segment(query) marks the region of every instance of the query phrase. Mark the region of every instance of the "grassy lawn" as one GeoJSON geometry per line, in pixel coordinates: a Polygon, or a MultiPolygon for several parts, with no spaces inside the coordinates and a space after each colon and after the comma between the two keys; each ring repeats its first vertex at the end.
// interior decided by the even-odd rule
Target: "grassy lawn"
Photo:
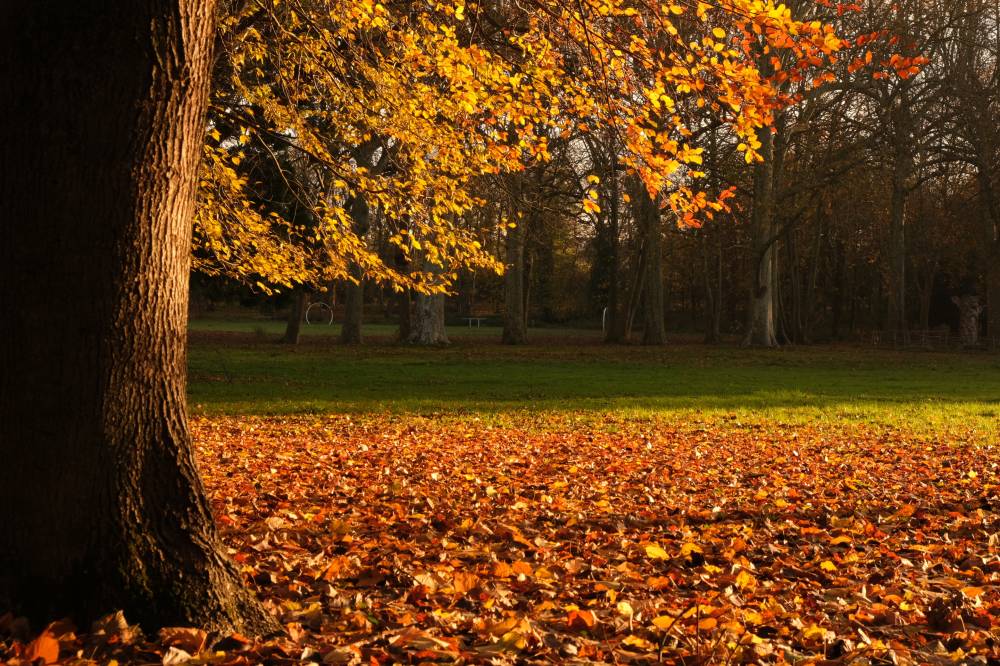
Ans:
{"type": "Polygon", "coordinates": [[[1000,431],[1000,355],[886,351],[847,347],[815,347],[777,350],[747,350],[732,346],[709,347],[680,339],[664,349],[603,346],[596,331],[533,330],[533,344],[516,349],[498,345],[498,328],[451,328],[452,347],[430,350],[391,343],[392,327],[375,325],[365,330],[372,342],[356,349],[336,344],[335,327],[306,326],[304,342],[294,349],[274,342],[283,328],[280,322],[196,320],[192,322],[189,397],[194,413],[208,415],[341,413],[364,414],[379,412],[457,416],[473,415],[503,423],[562,418],[652,417],[665,420],[806,423],[838,422],[903,428],[921,433],[961,434],[982,441],[994,441],[1000,431]]]}

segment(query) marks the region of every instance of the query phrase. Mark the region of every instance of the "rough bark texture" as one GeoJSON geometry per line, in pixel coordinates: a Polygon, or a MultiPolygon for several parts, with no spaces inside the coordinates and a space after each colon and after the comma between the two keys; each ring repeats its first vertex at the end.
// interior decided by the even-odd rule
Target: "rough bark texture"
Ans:
{"type": "Polygon", "coordinates": [[[506,269],[504,277],[505,299],[502,338],[504,344],[517,345],[527,343],[527,332],[525,306],[525,266],[524,255],[526,226],[522,221],[514,228],[507,230],[506,243],[506,269]]]}
{"type": "Polygon", "coordinates": [[[643,303],[642,307],[644,328],[642,341],[643,345],[666,345],[666,336],[663,295],[662,253],[660,212],[656,203],[649,195],[644,185],[640,182],[635,189],[635,213],[643,234],[643,269],[645,273],[642,290],[643,303]]]}
{"type": "Polygon", "coordinates": [[[194,189],[203,133],[215,4],[204,0],[139,0],[128,3],[5,3],[0,11],[0,94],[7,115],[0,150],[0,202],[7,225],[0,249],[0,508],[0,613],[9,609],[43,619],[73,614],[79,622],[116,609],[149,627],[174,624],[251,632],[267,631],[273,624],[223,554],[195,464],[186,421],[185,391],[188,276],[194,189]]]}
{"type": "Polygon", "coordinates": [[[309,292],[304,288],[299,288],[295,293],[293,297],[293,302],[289,314],[284,335],[281,341],[287,344],[297,345],[300,339],[301,327],[309,301],[309,292]]]}
{"type": "Polygon", "coordinates": [[[444,303],[445,296],[441,294],[428,295],[416,294],[414,298],[415,304],[409,339],[410,343],[425,345],[446,345],[450,343],[445,330],[444,303]]]}
{"type": "Polygon", "coordinates": [[[748,326],[745,344],[754,346],[773,347],[777,346],[775,323],[775,296],[776,289],[774,239],[775,230],[773,210],[775,162],[774,133],[771,128],[763,128],[757,133],[762,145],[759,151],[763,160],[754,166],[754,188],[751,220],[753,250],[751,254],[752,279],[750,284],[748,326]]]}
{"type": "MultiPolygon", "coordinates": [[[[413,295],[414,308],[410,323],[410,333],[407,340],[412,344],[427,345],[446,345],[450,344],[445,327],[445,294],[428,295],[417,293],[413,295]]],[[[425,260],[423,264],[425,271],[436,272],[442,269],[437,265],[425,260]]]]}
{"type": "Polygon", "coordinates": [[[364,286],[362,272],[359,267],[351,266],[351,273],[357,282],[348,281],[345,285],[344,312],[340,339],[343,344],[359,344],[363,342],[362,330],[363,322],[364,286]]]}

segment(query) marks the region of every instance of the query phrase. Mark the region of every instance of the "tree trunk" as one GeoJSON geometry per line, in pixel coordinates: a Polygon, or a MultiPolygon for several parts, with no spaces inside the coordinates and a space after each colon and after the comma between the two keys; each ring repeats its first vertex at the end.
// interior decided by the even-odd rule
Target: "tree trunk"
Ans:
{"type": "Polygon", "coordinates": [[[621,235],[619,193],[619,181],[616,169],[617,159],[617,154],[615,150],[610,150],[611,167],[608,171],[609,175],[608,223],[610,244],[609,271],[609,284],[605,341],[611,343],[620,343],[625,341],[625,335],[627,327],[626,316],[621,307],[621,287],[620,282],[622,278],[621,255],[621,235]]]}
{"type": "Polygon", "coordinates": [[[301,287],[295,291],[293,298],[293,303],[289,313],[285,332],[281,342],[288,344],[295,345],[299,344],[302,322],[309,303],[309,292],[305,287],[301,287]]]}
{"type": "Polygon", "coordinates": [[[411,293],[410,289],[404,289],[397,294],[397,305],[399,320],[398,331],[397,336],[399,341],[404,342],[409,340],[411,333],[411,293]]]}
{"type": "Polygon", "coordinates": [[[758,137],[762,145],[760,151],[763,161],[754,166],[754,184],[753,205],[751,217],[752,239],[751,267],[752,277],[750,284],[748,326],[745,344],[754,346],[777,347],[775,323],[775,296],[776,288],[775,269],[773,204],[774,188],[774,131],[766,126],[758,131],[758,137]]]}
{"type": "Polygon", "coordinates": [[[445,295],[441,294],[426,295],[417,293],[415,297],[415,310],[409,339],[411,343],[423,345],[446,345],[450,344],[446,331],[444,311],[445,295]]]}
{"type": "Polygon", "coordinates": [[[363,274],[359,267],[352,265],[350,271],[355,281],[349,281],[345,283],[344,318],[342,323],[340,340],[344,344],[351,344],[355,345],[363,343],[362,329],[363,323],[364,289],[363,274]]]}
{"type": "Polygon", "coordinates": [[[186,327],[191,226],[197,170],[204,133],[215,3],[201,0],[146,0],[114,5],[7,3],[0,15],[0,98],[5,100],[7,134],[0,143],[0,198],[7,223],[0,251],[0,455],[0,607],[42,619],[72,614],[79,623],[117,608],[149,628],[164,625],[196,625],[222,631],[261,632],[274,625],[222,552],[207,499],[197,472],[185,415],[186,327]]]}
{"type": "MultiPolygon", "coordinates": [[[[349,270],[353,279],[348,281],[345,286],[345,314],[341,332],[341,343],[357,345],[363,342],[362,330],[364,309],[364,274],[362,268],[356,264],[352,264],[349,270]]],[[[368,233],[370,226],[370,209],[366,201],[361,196],[355,196],[352,201],[349,208],[355,233],[361,238],[368,233]]],[[[365,156],[358,159],[363,163],[367,163],[369,157],[365,156]]]]}
{"type": "Polygon", "coordinates": [[[714,229],[716,256],[710,256],[709,247],[711,239],[708,235],[703,235],[701,240],[706,299],[705,314],[705,332],[704,343],[709,344],[718,344],[721,340],[721,322],[723,307],[722,295],[723,291],[723,257],[721,229],[714,229]]]}
{"type": "Polygon", "coordinates": [[[890,214],[890,233],[888,254],[889,276],[888,306],[886,324],[886,331],[901,342],[905,342],[906,332],[906,262],[905,227],[905,210],[907,194],[901,174],[897,172],[894,176],[893,181],[890,214]]]}
{"type": "MultiPolygon", "coordinates": [[[[413,316],[411,320],[411,329],[408,341],[413,344],[426,345],[446,345],[450,344],[445,327],[445,297],[443,293],[429,295],[416,293],[413,298],[415,306],[413,316]]],[[[425,259],[423,262],[424,270],[430,272],[441,272],[441,267],[425,259]]]]}
{"type": "Polygon", "coordinates": [[[525,223],[522,219],[516,227],[507,229],[506,244],[506,269],[504,277],[504,285],[505,303],[502,338],[503,344],[519,345],[527,342],[527,334],[525,304],[525,266],[524,255],[526,231],[525,223]]]}
{"type": "Polygon", "coordinates": [[[663,293],[662,252],[660,214],[657,204],[650,196],[641,180],[634,189],[635,215],[642,231],[645,277],[643,281],[643,317],[644,327],[642,345],[666,345],[663,293]]]}

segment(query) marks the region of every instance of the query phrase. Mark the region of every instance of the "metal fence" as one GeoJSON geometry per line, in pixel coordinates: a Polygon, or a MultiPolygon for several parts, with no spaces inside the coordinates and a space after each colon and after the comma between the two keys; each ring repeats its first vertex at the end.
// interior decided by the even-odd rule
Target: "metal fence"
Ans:
{"type": "Polygon", "coordinates": [[[876,331],[871,334],[871,345],[878,347],[900,349],[953,350],[986,351],[993,352],[1000,351],[1000,336],[981,336],[975,346],[964,345],[960,336],[954,333],[948,328],[943,329],[917,330],[898,331],[894,332],[876,331]]]}

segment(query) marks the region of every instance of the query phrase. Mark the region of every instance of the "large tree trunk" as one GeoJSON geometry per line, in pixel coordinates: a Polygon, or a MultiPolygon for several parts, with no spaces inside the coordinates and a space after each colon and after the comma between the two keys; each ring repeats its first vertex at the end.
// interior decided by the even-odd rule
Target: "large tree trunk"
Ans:
{"type": "MultiPolygon", "coordinates": [[[[450,344],[445,327],[445,297],[443,293],[429,295],[416,293],[413,298],[415,306],[413,316],[411,320],[411,329],[408,342],[421,345],[446,345],[450,344]]],[[[423,262],[424,270],[430,272],[439,272],[443,268],[425,259],[423,262]]]]}
{"type": "Polygon", "coordinates": [[[769,126],[759,130],[758,135],[762,145],[759,152],[764,160],[754,166],[754,183],[753,206],[751,215],[752,239],[750,292],[749,297],[748,328],[744,344],[766,347],[777,347],[775,323],[776,280],[774,242],[775,229],[773,211],[775,160],[774,132],[769,126]]]}
{"type": "Polygon", "coordinates": [[[417,293],[414,298],[415,308],[409,339],[411,343],[423,345],[445,345],[450,344],[445,327],[445,314],[444,310],[445,294],[426,295],[417,293]]]}
{"type": "Polygon", "coordinates": [[[660,214],[657,204],[650,196],[641,180],[634,189],[635,214],[643,235],[643,269],[645,273],[642,291],[642,304],[644,329],[642,341],[643,345],[666,345],[666,338],[663,295],[662,252],[660,214]]]}
{"type": "Polygon", "coordinates": [[[50,618],[72,613],[80,622],[117,608],[149,627],[172,623],[257,633],[273,624],[221,551],[208,502],[198,475],[185,418],[186,326],[191,225],[198,160],[201,155],[215,4],[204,0],[139,0],[128,3],[5,3],[0,13],[0,94],[7,114],[5,138],[0,143],[0,198],[7,223],[0,249],[0,474],[0,608],[50,618]]]}
{"type": "Polygon", "coordinates": [[[345,282],[344,319],[342,323],[340,339],[343,344],[360,344],[364,341],[362,333],[364,302],[364,288],[363,275],[361,269],[354,265],[350,269],[354,281],[345,282]]]}
{"type": "Polygon", "coordinates": [[[300,339],[301,327],[309,301],[309,291],[304,287],[299,287],[293,295],[293,302],[289,314],[284,335],[281,341],[287,344],[297,345],[300,339]]]}
{"type": "Polygon", "coordinates": [[[526,225],[522,219],[514,228],[507,230],[506,243],[506,268],[504,278],[505,307],[504,311],[502,339],[503,344],[519,345],[527,342],[527,333],[525,303],[525,264],[524,255],[526,232],[526,225]]]}

